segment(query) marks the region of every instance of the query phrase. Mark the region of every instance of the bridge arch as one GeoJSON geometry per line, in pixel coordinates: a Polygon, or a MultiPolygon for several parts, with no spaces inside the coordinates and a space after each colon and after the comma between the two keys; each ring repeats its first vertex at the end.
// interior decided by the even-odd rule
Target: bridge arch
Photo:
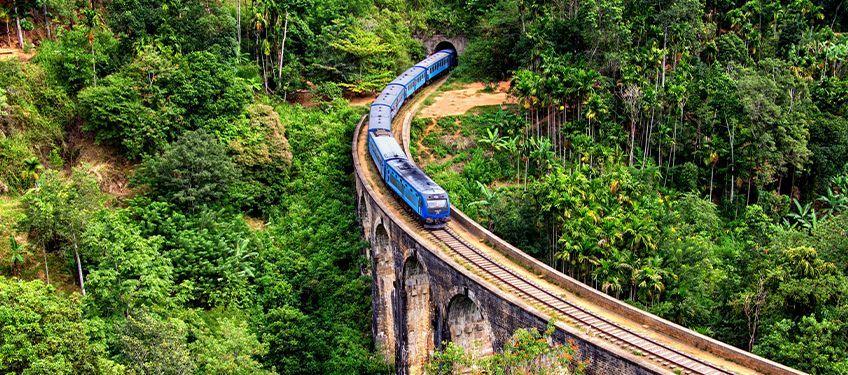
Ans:
{"type": "Polygon", "coordinates": [[[406,361],[411,373],[422,373],[425,366],[434,347],[432,316],[432,295],[429,275],[425,264],[418,259],[417,254],[413,252],[404,263],[403,272],[403,303],[406,340],[404,346],[406,361]]]}
{"type": "Polygon", "coordinates": [[[383,223],[377,223],[372,240],[372,278],[374,287],[372,293],[372,297],[374,308],[374,335],[377,346],[387,353],[387,358],[394,358],[395,348],[395,339],[393,301],[394,285],[396,279],[394,263],[394,249],[388,232],[383,223]]]}
{"type": "Polygon", "coordinates": [[[487,318],[477,302],[476,303],[468,293],[458,294],[451,298],[447,310],[447,326],[450,341],[454,342],[464,348],[467,353],[474,353],[479,356],[484,356],[493,353],[493,338],[491,332],[491,328],[487,318]]]}

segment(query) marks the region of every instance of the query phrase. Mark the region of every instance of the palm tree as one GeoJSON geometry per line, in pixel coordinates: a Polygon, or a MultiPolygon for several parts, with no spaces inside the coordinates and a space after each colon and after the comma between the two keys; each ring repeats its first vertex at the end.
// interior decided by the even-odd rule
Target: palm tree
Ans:
{"type": "Polygon", "coordinates": [[[28,187],[37,180],[41,171],[43,167],[37,157],[31,157],[23,161],[23,168],[20,172],[21,184],[24,188],[28,187]]]}
{"type": "Polygon", "coordinates": [[[784,223],[788,226],[793,226],[797,225],[810,231],[816,228],[819,220],[815,209],[810,202],[803,205],[796,199],[792,199],[796,212],[792,212],[787,215],[794,222],[790,224],[789,220],[784,220],[784,223]]]}
{"type": "Polygon", "coordinates": [[[501,144],[503,140],[502,137],[500,137],[498,128],[488,127],[490,128],[486,128],[486,133],[480,138],[478,142],[482,145],[486,146],[492,151],[500,151],[501,144]]]}
{"type": "Polygon", "coordinates": [[[827,212],[828,215],[834,215],[848,209],[848,195],[836,193],[834,193],[833,188],[829,187],[827,191],[826,195],[820,196],[817,200],[823,203],[828,207],[827,212]]]}
{"type": "Polygon", "coordinates": [[[664,282],[671,276],[669,272],[662,268],[662,258],[658,256],[654,256],[649,258],[642,262],[639,268],[635,271],[637,284],[637,288],[645,293],[647,301],[651,303],[652,305],[658,301],[666,286],[664,282]]]}
{"type": "Polygon", "coordinates": [[[92,58],[91,56],[92,61],[91,61],[93,77],[93,85],[97,86],[97,77],[96,64],[97,58],[95,52],[95,41],[97,28],[100,24],[100,18],[97,12],[93,9],[83,9],[84,23],[88,30],[87,36],[90,47],[92,58]]]}

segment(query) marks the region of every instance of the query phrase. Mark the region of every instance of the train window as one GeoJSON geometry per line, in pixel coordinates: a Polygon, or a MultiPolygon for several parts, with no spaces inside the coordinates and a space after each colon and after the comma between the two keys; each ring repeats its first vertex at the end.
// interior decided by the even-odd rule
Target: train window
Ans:
{"type": "Polygon", "coordinates": [[[428,211],[432,213],[441,213],[447,206],[447,200],[443,199],[437,199],[433,200],[428,200],[428,211]]]}

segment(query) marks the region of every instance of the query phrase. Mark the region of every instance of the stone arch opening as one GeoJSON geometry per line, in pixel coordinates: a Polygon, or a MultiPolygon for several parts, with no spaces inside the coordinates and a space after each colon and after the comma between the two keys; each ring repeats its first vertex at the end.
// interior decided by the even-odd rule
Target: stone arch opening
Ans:
{"type": "Polygon", "coordinates": [[[423,373],[424,368],[434,347],[434,342],[433,338],[434,332],[431,322],[432,318],[430,279],[425,267],[418,259],[414,253],[406,260],[403,270],[404,303],[406,342],[406,361],[411,373],[423,373]]]}
{"type": "Polygon", "coordinates": [[[378,348],[386,354],[386,358],[394,358],[395,346],[394,314],[392,300],[395,279],[394,256],[390,238],[384,224],[380,222],[375,229],[372,244],[372,270],[373,288],[372,297],[374,306],[375,324],[375,340],[378,348]]]}
{"type": "Polygon", "coordinates": [[[493,345],[490,326],[478,304],[465,294],[461,294],[453,297],[448,305],[447,314],[447,323],[449,335],[449,339],[453,342],[463,347],[468,353],[475,353],[480,356],[485,356],[493,353],[493,345]]]}

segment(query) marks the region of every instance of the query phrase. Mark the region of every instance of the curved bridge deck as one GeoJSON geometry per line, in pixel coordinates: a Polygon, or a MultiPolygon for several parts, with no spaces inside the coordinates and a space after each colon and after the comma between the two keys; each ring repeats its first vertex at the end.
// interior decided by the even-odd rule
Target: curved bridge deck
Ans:
{"type": "MultiPolygon", "coordinates": [[[[498,349],[515,329],[525,327],[544,328],[547,321],[555,318],[557,330],[555,337],[561,340],[572,339],[579,345],[581,358],[589,363],[588,372],[602,374],[617,373],[746,374],[796,374],[800,372],[711,339],[618,301],[554,270],[520,251],[486,230],[454,208],[453,220],[444,230],[430,231],[424,229],[380,180],[366,147],[367,124],[364,116],[354,132],[353,153],[360,218],[367,238],[373,244],[370,253],[373,279],[374,334],[384,353],[395,361],[400,373],[418,373],[434,349],[444,340],[451,340],[484,355],[498,349]]],[[[409,154],[409,122],[420,103],[439,83],[422,92],[397,118],[403,120],[392,129],[409,154]]]]}

